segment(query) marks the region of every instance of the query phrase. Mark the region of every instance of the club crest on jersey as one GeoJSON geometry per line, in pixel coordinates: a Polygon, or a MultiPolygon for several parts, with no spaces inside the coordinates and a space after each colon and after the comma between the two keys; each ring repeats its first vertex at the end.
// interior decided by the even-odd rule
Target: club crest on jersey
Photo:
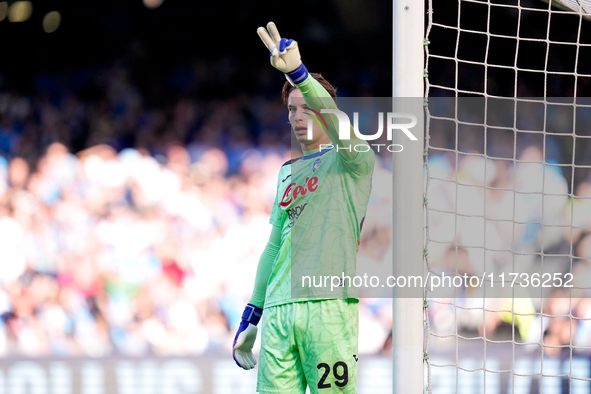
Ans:
{"type": "Polygon", "coordinates": [[[312,193],[316,191],[318,186],[318,177],[306,178],[303,185],[298,185],[294,182],[288,185],[278,206],[284,207],[288,206],[299,197],[305,195],[309,192],[312,193]]]}
{"type": "Polygon", "coordinates": [[[321,159],[319,158],[315,160],[312,167],[312,172],[315,172],[317,168],[318,168],[321,163],[321,159]]]}

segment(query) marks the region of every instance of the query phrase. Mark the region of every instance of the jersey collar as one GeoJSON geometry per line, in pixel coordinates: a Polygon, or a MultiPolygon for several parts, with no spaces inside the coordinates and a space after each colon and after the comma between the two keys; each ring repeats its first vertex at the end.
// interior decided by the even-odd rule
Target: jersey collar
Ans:
{"type": "Polygon", "coordinates": [[[323,148],[321,152],[320,149],[313,150],[311,151],[307,151],[308,154],[304,154],[302,157],[302,160],[307,160],[323,155],[335,147],[333,145],[329,145],[327,148],[323,148]]]}

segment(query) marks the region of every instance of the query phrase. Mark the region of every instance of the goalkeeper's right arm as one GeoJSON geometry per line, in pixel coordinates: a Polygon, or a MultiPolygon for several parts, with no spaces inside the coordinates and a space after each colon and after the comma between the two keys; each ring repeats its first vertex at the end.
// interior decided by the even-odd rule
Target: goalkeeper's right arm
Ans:
{"type": "Polygon", "coordinates": [[[255,279],[255,283],[252,295],[249,303],[257,306],[263,309],[265,298],[267,285],[273,266],[273,264],[279,251],[281,240],[281,230],[279,226],[272,225],[273,227],[267,244],[259,260],[255,279]]]}
{"type": "Polygon", "coordinates": [[[233,343],[233,357],[237,365],[246,370],[253,369],[257,362],[252,352],[257,332],[257,327],[263,312],[264,303],[267,285],[273,266],[275,260],[279,250],[281,238],[281,231],[280,227],[274,225],[269,240],[265,249],[262,254],[258,264],[253,293],[251,298],[243,313],[241,321],[233,343]]]}
{"type": "MultiPolygon", "coordinates": [[[[338,110],[335,101],[325,89],[310,75],[301,60],[298,43],[291,39],[282,38],[273,22],[268,22],[267,28],[259,27],[257,33],[271,54],[270,59],[272,66],[285,74],[288,80],[299,89],[307,105],[313,110],[319,112],[323,110],[338,110]]],[[[352,164],[360,152],[355,150],[354,146],[363,144],[369,146],[362,152],[368,152],[372,150],[366,141],[358,137],[351,125],[343,125],[350,129],[349,138],[342,140],[339,135],[340,121],[333,113],[324,112],[327,125],[326,133],[332,143],[338,147],[337,152],[348,162],[352,164]]]]}

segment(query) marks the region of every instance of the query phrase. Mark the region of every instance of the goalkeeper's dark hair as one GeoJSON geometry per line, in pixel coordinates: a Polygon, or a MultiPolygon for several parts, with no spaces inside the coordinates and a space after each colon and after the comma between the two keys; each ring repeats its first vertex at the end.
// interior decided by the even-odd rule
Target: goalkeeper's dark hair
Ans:
{"type": "MultiPolygon", "coordinates": [[[[317,73],[308,73],[317,81],[318,81],[335,100],[336,103],[336,88],[327,81],[321,74],[317,73]]],[[[287,80],[282,88],[281,97],[284,104],[288,106],[288,101],[290,93],[298,87],[292,86],[287,80]]]]}

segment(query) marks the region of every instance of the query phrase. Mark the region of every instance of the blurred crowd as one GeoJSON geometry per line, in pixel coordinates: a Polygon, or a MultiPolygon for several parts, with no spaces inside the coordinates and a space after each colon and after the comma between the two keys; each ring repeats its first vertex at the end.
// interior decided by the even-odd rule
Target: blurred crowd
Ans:
{"type": "MultiPolygon", "coordinates": [[[[486,300],[469,296],[475,289],[463,288],[458,292],[459,299],[447,298],[435,300],[428,308],[435,347],[455,346],[456,334],[468,338],[484,337],[493,341],[506,340],[521,343],[542,344],[546,356],[569,355],[572,347],[575,353],[591,353],[591,289],[589,285],[591,278],[591,143],[589,138],[577,138],[574,146],[568,114],[566,120],[550,110],[547,116],[548,130],[560,124],[564,135],[544,135],[535,120],[543,117],[544,113],[525,109],[516,116],[527,120],[518,125],[518,131],[488,128],[488,135],[483,135],[483,128],[471,128],[472,135],[457,141],[442,136],[455,134],[455,125],[444,120],[445,107],[454,106],[454,99],[438,103],[432,110],[435,118],[444,119],[431,130],[428,197],[429,215],[429,259],[433,272],[465,275],[506,274],[506,291],[486,300]],[[510,273],[572,275],[573,290],[553,288],[540,288],[526,296],[524,292],[512,299],[510,273]],[[458,153],[446,150],[454,145],[459,146],[458,153]]],[[[513,122],[513,111],[495,113],[498,119],[504,117],[513,122]]],[[[581,127],[576,131],[578,135],[587,135],[588,131],[581,127]]],[[[572,111],[572,107],[565,107],[557,112],[572,111]]],[[[460,109],[459,118],[469,116],[460,109]]],[[[590,120],[579,117],[584,126],[590,120]]],[[[541,349],[539,344],[528,349],[541,349]]]]}
{"type": "MultiPolygon", "coordinates": [[[[29,97],[10,91],[0,92],[0,355],[52,356],[101,355],[196,355],[215,352],[228,353],[244,306],[250,298],[259,257],[270,234],[269,216],[275,195],[278,169],[290,156],[290,131],[286,110],[278,97],[246,96],[208,101],[180,97],[167,108],[146,106],[124,68],[116,66],[100,75],[104,95],[92,101],[70,93],[56,98],[42,93],[29,97]]],[[[391,323],[391,300],[369,299],[362,302],[360,352],[375,354],[388,349],[391,323]]],[[[369,221],[367,243],[381,234],[379,257],[387,252],[391,239],[375,229],[385,224],[369,221]]],[[[375,176],[390,177],[385,165],[375,176]]]]}
{"type": "MultiPolygon", "coordinates": [[[[259,258],[270,232],[269,218],[280,165],[292,157],[287,112],[277,94],[245,95],[203,101],[199,95],[179,95],[160,105],[148,105],[141,90],[132,81],[129,70],[118,64],[99,73],[94,82],[100,93],[79,94],[41,89],[33,96],[0,90],[0,355],[195,355],[228,351],[244,305],[250,297],[259,258]]],[[[455,122],[433,123],[430,128],[429,181],[429,260],[434,270],[478,275],[486,272],[540,272],[541,261],[551,272],[574,272],[574,286],[587,287],[591,264],[591,180],[589,176],[590,138],[579,138],[574,150],[571,141],[538,133],[518,133],[490,129],[487,136],[475,128],[455,131],[455,122]]],[[[472,337],[484,335],[493,340],[512,338],[525,343],[544,341],[546,354],[556,356],[573,344],[576,353],[591,345],[591,303],[584,292],[576,297],[555,293],[551,299],[521,298],[509,305],[507,299],[487,299],[438,300],[428,307],[432,333],[454,339],[456,334],[472,337]]],[[[391,209],[391,160],[379,155],[374,173],[373,190],[362,234],[358,266],[384,273],[391,264],[392,248],[391,209]]],[[[360,305],[360,353],[375,354],[391,350],[392,303],[385,293],[385,298],[362,298],[360,305]]],[[[563,117],[549,117],[548,130],[564,123],[563,117]]],[[[536,130],[536,124],[519,124],[521,130],[536,130]]],[[[531,113],[524,119],[537,119],[539,114],[531,113]]],[[[37,86],[52,85],[41,79],[37,86]]]]}

